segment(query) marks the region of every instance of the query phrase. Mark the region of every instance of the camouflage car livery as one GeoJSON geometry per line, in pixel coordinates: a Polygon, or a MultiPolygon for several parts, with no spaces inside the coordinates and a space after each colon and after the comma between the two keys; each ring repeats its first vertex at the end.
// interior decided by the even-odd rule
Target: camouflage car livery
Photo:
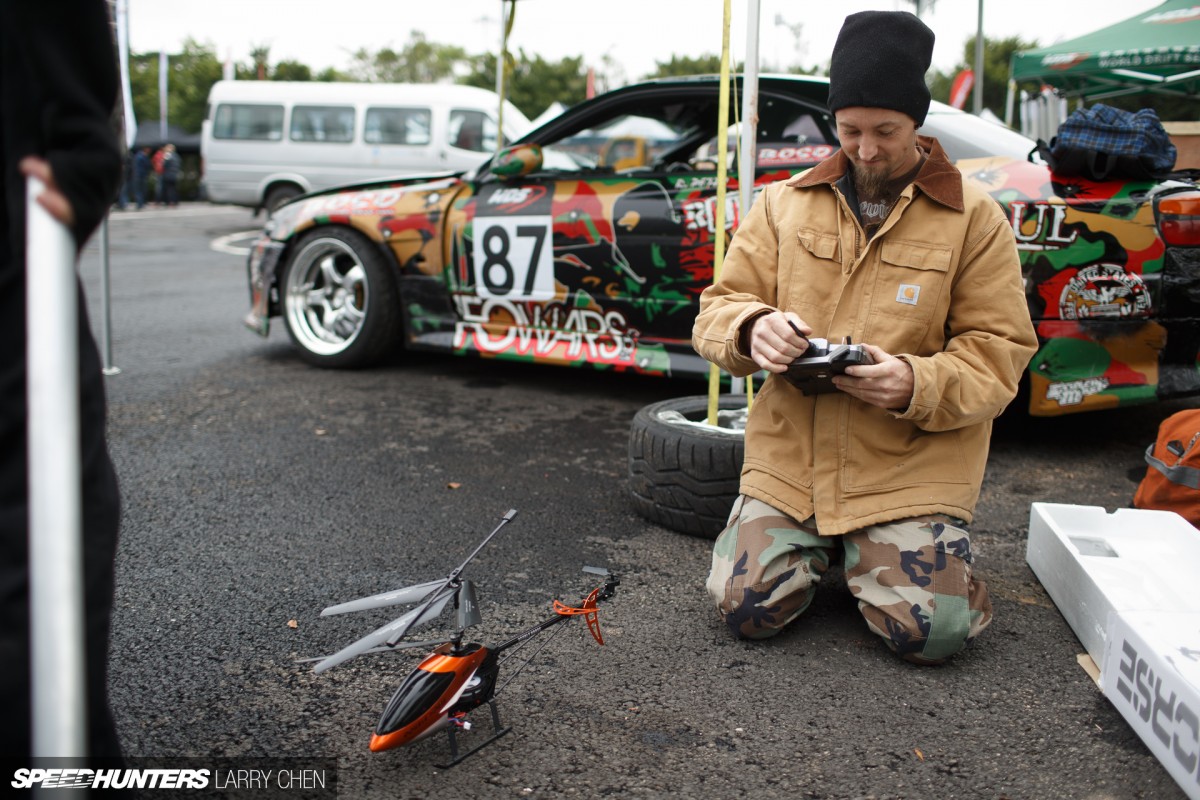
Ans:
{"type": "MultiPolygon", "coordinates": [[[[673,376],[705,376],[709,366],[691,350],[690,335],[700,293],[712,281],[717,221],[715,142],[718,81],[706,78],[662,80],[619,89],[577,106],[501,153],[475,173],[429,180],[380,181],[302,197],[276,212],[249,259],[251,311],[246,324],[266,336],[270,317],[281,314],[308,361],[328,366],[355,366],[379,355],[377,349],[361,357],[341,348],[374,322],[364,301],[359,261],[383,259],[390,274],[370,288],[399,309],[395,345],[487,357],[673,376]],[[349,262],[339,275],[329,263],[307,265],[313,279],[282,281],[316,231],[352,231],[349,262]],[[617,168],[604,164],[617,143],[634,138],[648,162],[617,168]],[[658,125],[646,133],[626,134],[620,126],[632,122],[658,125]],[[333,306],[353,312],[341,328],[330,323],[333,306]],[[293,330],[297,325],[316,331],[306,339],[293,330]]],[[[1194,184],[1101,182],[1061,178],[1026,158],[1034,143],[1006,130],[1004,153],[988,152],[964,126],[1000,127],[936,104],[921,132],[937,137],[968,179],[986,188],[1008,212],[1022,261],[1029,304],[1042,346],[1029,367],[1029,412],[1053,415],[1200,393],[1200,327],[1196,326],[1200,289],[1200,235],[1167,244],[1161,220],[1182,208],[1184,232],[1200,205],[1194,184]]],[[[818,78],[763,78],[756,149],[755,190],[812,166],[837,149],[832,120],[824,107],[826,84],[818,78]]],[[[740,214],[738,172],[730,168],[721,236],[732,236],[740,214]]]]}

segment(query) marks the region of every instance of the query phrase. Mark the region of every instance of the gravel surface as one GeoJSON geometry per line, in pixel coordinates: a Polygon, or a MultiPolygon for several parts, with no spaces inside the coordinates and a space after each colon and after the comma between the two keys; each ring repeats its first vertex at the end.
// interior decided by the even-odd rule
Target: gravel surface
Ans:
{"type": "MultiPolygon", "coordinates": [[[[124,512],[112,654],[112,700],[129,755],[248,759],[336,757],[340,796],[351,798],[635,797],[1112,799],[1184,797],[1180,790],[1075,661],[1082,647],[1024,560],[1030,502],[1051,501],[1119,508],[1130,504],[1142,452],[1162,418],[1185,402],[1041,421],[1010,413],[999,421],[974,533],[980,576],[990,584],[995,622],[972,648],[943,668],[919,668],[897,660],[868,632],[840,573],[834,569],[805,617],[772,642],[748,643],[731,640],[703,593],[711,543],[651,525],[633,513],[626,497],[626,451],[630,419],[645,403],[705,391],[701,384],[419,354],[402,355],[376,369],[336,373],[306,367],[292,352],[279,322],[265,341],[240,326],[248,305],[244,257],[211,249],[211,240],[257,227],[245,210],[187,204],[179,209],[115,214],[109,225],[115,375],[109,379],[111,448],[122,480],[124,512]],[[449,771],[442,735],[376,755],[366,745],[383,706],[418,655],[365,656],[318,676],[294,659],[330,653],[393,618],[387,610],[321,619],[324,606],[446,575],[510,509],[519,514],[469,566],[485,619],[470,636],[493,644],[547,616],[554,596],[572,602],[593,585],[582,565],[608,565],[623,581],[601,616],[606,645],[598,647],[581,624],[570,625],[500,693],[500,713],[514,731],[449,771]]],[[[99,331],[99,243],[92,241],[81,265],[99,331]]],[[[468,748],[491,730],[486,713],[459,741],[468,748]]]]}

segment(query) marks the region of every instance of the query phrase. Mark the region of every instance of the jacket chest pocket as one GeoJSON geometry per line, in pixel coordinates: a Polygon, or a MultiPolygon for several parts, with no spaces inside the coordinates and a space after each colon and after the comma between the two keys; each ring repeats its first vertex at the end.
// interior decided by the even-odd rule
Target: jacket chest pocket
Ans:
{"type": "Polygon", "coordinates": [[[842,266],[840,256],[840,241],[837,235],[802,228],[797,233],[794,240],[795,251],[790,261],[792,269],[781,272],[780,296],[784,310],[794,310],[809,324],[813,325],[817,336],[825,336],[824,328],[835,305],[842,280],[842,266]]]}
{"type": "Polygon", "coordinates": [[[884,241],[880,249],[880,263],[873,293],[872,315],[879,314],[910,321],[928,323],[941,302],[945,283],[952,263],[953,247],[906,241],[884,241]]]}

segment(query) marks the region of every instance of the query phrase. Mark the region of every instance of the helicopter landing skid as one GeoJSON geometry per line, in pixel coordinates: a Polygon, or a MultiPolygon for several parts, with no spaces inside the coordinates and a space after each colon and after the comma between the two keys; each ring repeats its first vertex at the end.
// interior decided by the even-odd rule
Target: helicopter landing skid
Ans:
{"type": "Polygon", "coordinates": [[[446,728],[449,742],[451,759],[445,763],[434,765],[439,768],[447,769],[457,765],[470,756],[494,742],[512,730],[511,726],[502,728],[497,706],[493,698],[486,701],[491,710],[493,733],[490,737],[475,747],[460,754],[455,732],[455,726],[451,725],[446,728]]]}

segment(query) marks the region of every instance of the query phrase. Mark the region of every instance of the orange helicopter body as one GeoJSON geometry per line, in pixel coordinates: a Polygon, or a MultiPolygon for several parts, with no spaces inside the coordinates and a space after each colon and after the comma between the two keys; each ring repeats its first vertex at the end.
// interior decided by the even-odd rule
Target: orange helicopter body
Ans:
{"type": "Polygon", "coordinates": [[[370,751],[378,752],[406,745],[444,728],[453,722],[455,713],[468,711],[485,701],[495,680],[494,657],[489,675],[487,669],[482,670],[492,653],[488,648],[474,643],[463,645],[456,654],[453,644],[448,642],[433,650],[402,682],[385,708],[370,740],[370,751]]]}
{"type": "MultiPolygon", "coordinates": [[[[467,565],[517,512],[511,509],[468,557],[443,580],[430,581],[326,607],[321,616],[346,613],[414,602],[418,606],[329,656],[305,660],[317,661],[314,672],[322,672],[361,655],[437,645],[405,678],[387,704],[371,736],[369,747],[373,753],[405,746],[441,730],[446,730],[450,751],[450,762],[439,766],[451,767],[511,731],[501,723],[495,699],[501,663],[519,648],[546,630],[582,615],[597,643],[605,644],[599,626],[597,602],[612,597],[621,581],[606,568],[584,567],[585,572],[604,577],[604,583],[585,596],[579,608],[553,600],[553,615],[494,646],[463,642],[463,631],[482,622],[473,584],[460,576],[467,565]],[[448,642],[402,642],[409,630],[433,620],[452,601],[457,625],[448,642]],[[465,753],[459,751],[455,730],[470,728],[467,713],[485,704],[489,705],[492,731],[489,737],[465,753]]],[[[514,671],[519,672],[540,648],[514,671]]]]}

